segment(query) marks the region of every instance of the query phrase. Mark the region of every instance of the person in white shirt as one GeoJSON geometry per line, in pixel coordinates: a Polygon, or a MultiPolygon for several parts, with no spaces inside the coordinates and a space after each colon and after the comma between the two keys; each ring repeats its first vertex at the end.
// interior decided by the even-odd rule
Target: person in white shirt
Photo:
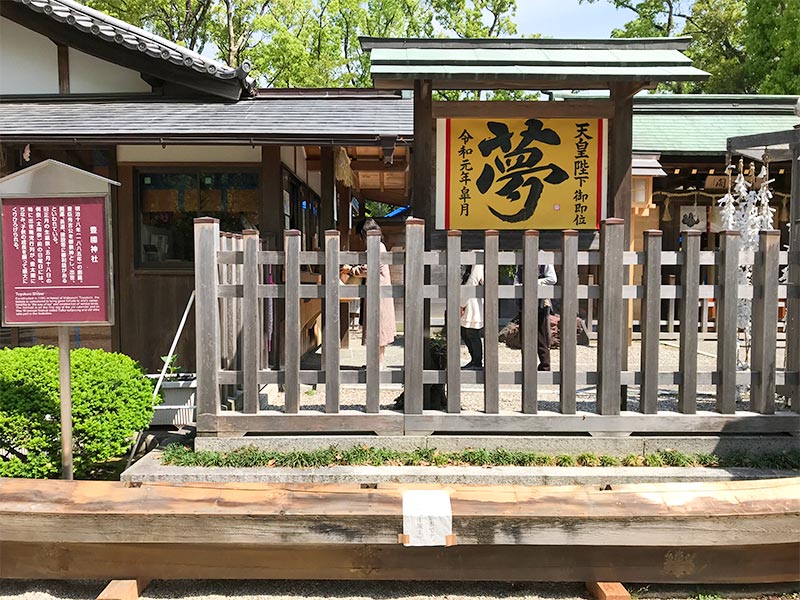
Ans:
{"type": "MultiPolygon", "coordinates": [[[[461,337],[467,347],[471,360],[461,368],[467,369],[483,369],[483,349],[481,340],[484,336],[484,323],[483,298],[465,298],[462,294],[461,305],[461,316],[460,320],[461,330],[461,337]]],[[[475,265],[468,265],[462,278],[462,285],[469,286],[475,286],[484,285],[484,265],[475,265]]]]}
{"type": "MultiPolygon", "coordinates": [[[[551,304],[550,300],[540,299],[538,311],[537,344],[537,352],[539,360],[538,371],[551,371],[551,355],[550,351],[551,339],[550,322],[551,304]]],[[[539,266],[538,279],[538,285],[549,285],[553,286],[557,284],[557,276],[553,265],[545,264],[539,266]]],[[[518,267],[516,274],[515,281],[518,285],[522,283],[522,268],[518,267]]],[[[520,303],[520,311],[523,310],[520,303]]]]}

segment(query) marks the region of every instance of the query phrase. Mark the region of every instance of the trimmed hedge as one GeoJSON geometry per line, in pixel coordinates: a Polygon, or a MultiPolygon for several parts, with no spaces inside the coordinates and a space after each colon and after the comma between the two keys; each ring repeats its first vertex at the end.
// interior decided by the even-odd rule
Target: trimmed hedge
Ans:
{"type": "MultiPolygon", "coordinates": [[[[76,477],[86,476],[94,466],[122,454],[131,444],[133,434],[147,427],[152,420],[154,384],[134,360],[125,355],[92,349],[76,349],[71,351],[71,383],[73,411],[73,469],[76,477]]],[[[15,477],[44,478],[57,476],[61,471],[60,413],[58,348],[36,346],[0,350],[0,456],[0,476],[15,477]]]]}

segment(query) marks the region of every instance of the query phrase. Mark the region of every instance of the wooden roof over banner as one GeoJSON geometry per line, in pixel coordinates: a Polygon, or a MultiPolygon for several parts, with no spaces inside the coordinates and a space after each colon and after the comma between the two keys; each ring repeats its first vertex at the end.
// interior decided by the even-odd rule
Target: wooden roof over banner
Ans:
{"type": "Polygon", "coordinates": [[[636,83],[643,87],[653,87],[662,81],[694,81],[707,79],[708,73],[691,66],[691,59],[683,54],[692,38],[675,38],[614,39],[600,40],[536,39],[414,39],[361,38],[362,47],[370,53],[372,78],[376,88],[411,89],[415,80],[431,80],[434,89],[607,89],[611,84],[626,82],[636,83]]]}

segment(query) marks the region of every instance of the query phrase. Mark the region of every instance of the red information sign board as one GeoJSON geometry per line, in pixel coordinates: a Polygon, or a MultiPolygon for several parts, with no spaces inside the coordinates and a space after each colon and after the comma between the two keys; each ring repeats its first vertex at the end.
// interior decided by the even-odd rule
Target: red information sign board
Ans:
{"type": "Polygon", "coordinates": [[[3,320],[5,325],[51,325],[108,324],[109,318],[106,197],[89,197],[35,198],[28,197],[2,198],[3,320]]]}

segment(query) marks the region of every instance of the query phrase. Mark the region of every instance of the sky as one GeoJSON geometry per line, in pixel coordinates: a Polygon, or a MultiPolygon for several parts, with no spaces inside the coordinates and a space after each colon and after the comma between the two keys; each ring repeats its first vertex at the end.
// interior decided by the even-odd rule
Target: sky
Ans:
{"type": "Polygon", "coordinates": [[[599,0],[593,4],[579,4],[578,0],[517,0],[516,22],[519,34],[529,34],[540,33],[543,37],[564,38],[596,38],[607,39],[614,28],[620,27],[636,16],[632,11],[624,9],[617,10],[608,0],[599,0]]]}

